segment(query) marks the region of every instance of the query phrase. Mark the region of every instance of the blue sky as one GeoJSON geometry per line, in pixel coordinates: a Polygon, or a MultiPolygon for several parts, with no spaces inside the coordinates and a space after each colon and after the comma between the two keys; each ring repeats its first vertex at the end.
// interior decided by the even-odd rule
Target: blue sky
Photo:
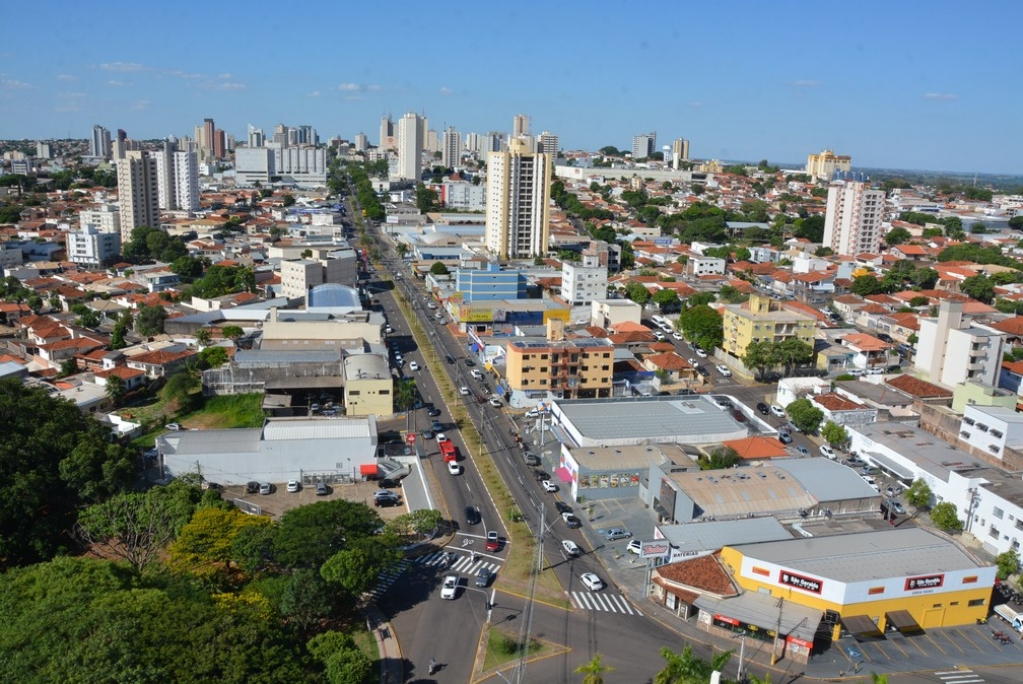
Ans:
{"type": "Polygon", "coordinates": [[[370,2],[98,2],[3,2],[0,21],[7,29],[0,47],[0,138],[87,137],[94,123],[140,138],[189,135],[206,116],[241,139],[250,123],[269,131],[276,123],[315,125],[322,139],[364,132],[376,144],[381,115],[425,112],[433,129],[453,125],[461,132],[510,131],[514,114],[529,114],[534,132],[554,131],[565,149],[630,148],[632,135],[656,130],[660,147],[677,137],[689,138],[693,157],[804,162],[807,154],[828,147],[853,157],[854,166],[1023,174],[1023,61],[1016,46],[1023,4],[1009,0],[971,3],[931,2],[583,2],[454,3],[370,2]]]}

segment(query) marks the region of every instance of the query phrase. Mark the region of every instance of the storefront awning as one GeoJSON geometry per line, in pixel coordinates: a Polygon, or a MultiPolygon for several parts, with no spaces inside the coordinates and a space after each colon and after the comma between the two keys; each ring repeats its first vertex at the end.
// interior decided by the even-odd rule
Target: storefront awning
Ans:
{"type": "Polygon", "coordinates": [[[572,482],[572,477],[571,472],[568,468],[564,467],[559,467],[555,472],[556,476],[564,483],[568,483],[572,482]]]}
{"type": "Polygon", "coordinates": [[[921,627],[909,612],[904,610],[886,612],[886,621],[897,629],[901,634],[923,632],[921,627]]]}
{"type": "Polygon", "coordinates": [[[889,471],[902,479],[914,479],[914,474],[905,467],[895,462],[891,459],[883,455],[873,452],[866,452],[867,457],[879,466],[889,471]]]}
{"type": "Polygon", "coordinates": [[[841,622],[844,629],[856,637],[879,637],[884,636],[882,632],[870,617],[865,615],[855,615],[851,616],[841,616],[841,622]]]}
{"type": "Polygon", "coordinates": [[[360,466],[360,474],[364,476],[372,477],[376,477],[378,473],[378,467],[375,463],[373,464],[364,464],[360,466]]]}
{"type": "MultiPolygon", "coordinates": [[[[779,612],[776,598],[756,592],[744,592],[738,596],[730,598],[718,598],[707,595],[700,595],[693,604],[702,611],[716,615],[723,615],[747,624],[760,626],[764,631],[775,630],[778,626],[779,612]]],[[[786,601],[781,616],[781,636],[794,637],[812,643],[822,616],[821,610],[786,601]]]]}

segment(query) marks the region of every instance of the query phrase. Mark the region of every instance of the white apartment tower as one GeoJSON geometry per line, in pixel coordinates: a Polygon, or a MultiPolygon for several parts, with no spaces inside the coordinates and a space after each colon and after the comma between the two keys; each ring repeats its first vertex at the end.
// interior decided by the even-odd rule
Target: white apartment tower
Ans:
{"type": "Polygon", "coordinates": [[[116,162],[120,211],[122,243],[130,240],[132,229],[141,226],[158,227],[159,223],[158,207],[159,203],[156,159],[141,151],[129,151],[124,158],[116,162]]]}
{"type": "Polygon", "coordinates": [[[550,156],[532,151],[522,139],[515,138],[509,141],[507,152],[491,152],[487,158],[487,203],[485,241],[487,249],[502,259],[532,257],[546,254],[549,232],[550,185],[552,173],[552,161],[550,156]]]}
{"type": "Polygon", "coordinates": [[[544,131],[537,137],[537,151],[551,156],[552,160],[557,158],[559,147],[559,139],[557,135],[548,131],[544,131]]]}
{"type": "Polygon", "coordinates": [[[111,154],[111,138],[109,130],[99,125],[95,125],[92,130],[92,134],[90,142],[90,156],[95,157],[108,158],[111,154]]]}
{"type": "Polygon", "coordinates": [[[368,147],[368,141],[367,137],[364,133],[360,132],[355,137],[354,147],[357,152],[365,151],[368,147]]]}
{"type": "Polygon", "coordinates": [[[529,116],[522,114],[514,116],[513,125],[512,137],[518,138],[516,137],[528,136],[530,133],[530,120],[529,116]]]}
{"type": "Polygon", "coordinates": [[[823,245],[830,248],[838,255],[856,255],[862,253],[874,253],[879,249],[881,238],[881,225],[884,213],[885,201],[885,193],[881,190],[872,190],[866,183],[858,181],[838,181],[829,186],[827,199],[823,245]]]}
{"type": "Polygon", "coordinates": [[[408,112],[398,121],[398,178],[408,180],[418,181],[421,176],[422,162],[425,134],[423,119],[413,112],[408,112]]]}
{"type": "Polygon", "coordinates": [[[581,261],[577,263],[565,259],[562,268],[562,298],[571,306],[588,306],[594,300],[605,300],[607,296],[608,262],[609,254],[607,242],[593,242],[583,251],[581,261]]]}
{"type": "Polygon", "coordinates": [[[252,148],[257,147],[263,147],[265,143],[265,136],[264,131],[250,124],[248,127],[248,147],[252,148]]]}
{"type": "Polygon", "coordinates": [[[633,160],[651,157],[656,150],[656,132],[652,132],[635,136],[634,135],[632,147],[632,156],[633,160]]]}
{"type": "Polygon", "coordinates": [[[194,212],[200,208],[198,155],[193,151],[177,151],[173,142],[164,144],[164,150],[153,154],[157,168],[158,207],[162,210],[180,210],[194,212]]]}
{"type": "Polygon", "coordinates": [[[962,301],[942,299],[937,318],[919,317],[920,328],[914,361],[914,369],[932,381],[951,388],[970,380],[989,386],[996,386],[1000,372],[1006,336],[998,330],[964,319],[962,301]]]}
{"type": "Polygon", "coordinates": [[[448,127],[444,132],[442,147],[442,163],[445,168],[454,168],[459,165],[461,157],[462,143],[460,134],[452,127],[448,127]]]}

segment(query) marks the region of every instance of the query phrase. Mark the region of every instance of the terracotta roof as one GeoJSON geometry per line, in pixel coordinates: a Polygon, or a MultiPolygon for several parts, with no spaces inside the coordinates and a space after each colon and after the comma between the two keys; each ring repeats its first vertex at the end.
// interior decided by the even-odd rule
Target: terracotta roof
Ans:
{"type": "Polygon", "coordinates": [[[811,401],[817,404],[828,411],[848,411],[866,408],[864,406],[833,393],[825,394],[811,397],[811,401]]]}
{"type": "Polygon", "coordinates": [[[144,371],[137,369],[133,369],[126,366],[118,366],[109,370],[103,371],[96,371],[95,376],[103,378],[107,378],[111,376],[118,376],[123,380],[127,380],[146,375],[144,371]]]}
{"type": "Polygon", "coordinates": [[[902,313],[894,313],[889,318],[893,319],[899,326],[916,331],[920,330],[919,317],[916,313],[904,312],[902,313]]]}
{"type": "Polygon", "coordinates": [[[1003,361],[1001,368],[1015,375],[1023,376],[1023,361],[1014,361],[1016,362],[1003,361]]]}
{"type": "Polygon", "coordinates": [[[919,398],[949,398],[953,396],[952,392],[932,383],[928,382],[907,374],[902,374],[886,381],[887,384],[912,396],[919,398]]]}
{"type": "Polygon", "coordinates": [[[647,361],[661,369],[668,371],[675,371],[691,369],[692,367],[688,361],[674,352],[666,352],[647,357],[647,361]]]}
{"type": "Polygon", "coordinates": [[[742,459],[753,460],[790,456],[785,446],[773,437],[754,436],[741,439],[722,442],[723,446],[734,449],[742,459]]]}
{"type": "Polygon", "coordinates": [[[659,577],[670,582],[721,596],[730,596],[738,594],[729,574],[722,565],[717,553],[710,555],[660,566],[654,569],[654,573],[659,577]]]}
{"type": "Polygon", "coordinates": [[[130,357],[129,362],[142,363],[152,365],[165,365],[195,354],[191,351],[173,352],[158,350],[140,354],[130,357]]]}
{"type": "Polygon", "coordinates": [[[992,325],[991,327],[1002,332],[1012,335],[1023,335],[1023,316],[1018,316],[1006,319],[992,325]]]}
{"type": "Polygon", "coordinates": [[[640,323],[636,323],[631,321],[625,321],[611,326],[612,330],[617,333],[638,332],[651,332],[650,328],[640,323]]]}
{"type": "Polygon", "coordinates": [[[866,333],[852,333],[854,334],[844,335],[842,339],[845,344],[853,346],[862,351],[879,351],[892,348],[892,345],[866,333]]]}

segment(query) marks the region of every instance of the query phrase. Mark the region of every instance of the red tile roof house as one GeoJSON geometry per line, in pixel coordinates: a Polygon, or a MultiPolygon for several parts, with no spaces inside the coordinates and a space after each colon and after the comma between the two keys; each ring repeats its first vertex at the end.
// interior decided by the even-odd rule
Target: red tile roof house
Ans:
{"type": "Polygon", "coordinates": [[[144,371],[121,366],[105,371],[99,371],[94,373],[96,384],[105,387],[108,379],[112,376],[120,377],[123,382],[125,390],[131,391],[141,386],[145,383],[147,375],[144,371]]]}
{"type": "Polygon", "coordinates": [[[175,352],[160,350],[135,355],[128,358],[127,363],[128,368],[140,370],[144,372],[148,378],[154,379],[171,375],[175,370],[181,366],[191,357],[195,356],[196,352],[189,350],[175,352]]]}
{"type": "Polygon", "coordinates": [[[888,351],[894,348],[894,346],[866,333],[852,333],[841,338],[841,345],[857,353],[853,358],[853,365],[857,368],[863,369],[870,368],[887,368],[889,362],[888,351]]]}
{"type": "Polygon", "coordinates": [[[839,425],[859,425],[876,422],[878,415],[878,409],[852,401],[847,398],[834,393],[829,393],[820,395],[807,397],[824,412],[824,421],[831,421],[839,425]]]}

